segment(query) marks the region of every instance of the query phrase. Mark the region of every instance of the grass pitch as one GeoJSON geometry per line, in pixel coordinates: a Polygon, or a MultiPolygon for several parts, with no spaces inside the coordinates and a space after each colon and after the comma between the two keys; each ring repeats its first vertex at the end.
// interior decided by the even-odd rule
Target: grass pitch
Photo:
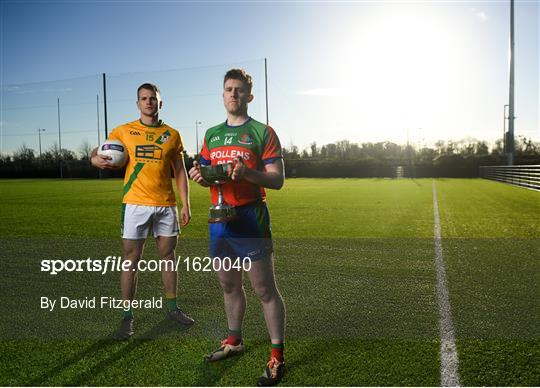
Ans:
{"type": "MultiPolygon", "coordinates": [[[[119,273],[64,272],[54,276],[40,271],[41,259],[103,259],[109,255],[122,256],[119,229],[122,181],[116,180],[0,180],[1,259],[3,273],[2,312],[0,319],[0,385],[254,385],[270,350],[261,308],[246,281],[248,301],[244,330],[247,352],[243,356],[213,364],[202,363],[203,355],[217,346],[226,329],[221,292],[214,273],[179,270],[179,304],[198,321],[191,329],[181,330],[164,320],[164,311],[153,309],[136,310],[136,335],[128,342],[112,342],[108,336],[116,328],[122,313],[112,309],[57,309],[51,312],[40,308],[40,298],[119,296],[119,273]]],[[[286,355],[288,370],[283,385],[439,385],[439,337],[433,238],[432,180],[328,179],[292,179],[279,191],[267,191],[275,240],[276,276],[287,307],[286,355]]],[[[436,180],[446,268],[460,363],[459,370],[462,385],[540,385],[539,309],[539,281],[540,193],[484,180],[436,180]]],[[[192,184],[192,223],[184,229],[176,254],[182,257],[207,256],[207,227],[208,191],[192,184]]],[[[138,297],[146,298],[162,296],[160,275],[156,272],[139,273],[138,297]]],[[[145,259],[158,259],[154,243],[149,240],[145,252],[145,259]]]]}

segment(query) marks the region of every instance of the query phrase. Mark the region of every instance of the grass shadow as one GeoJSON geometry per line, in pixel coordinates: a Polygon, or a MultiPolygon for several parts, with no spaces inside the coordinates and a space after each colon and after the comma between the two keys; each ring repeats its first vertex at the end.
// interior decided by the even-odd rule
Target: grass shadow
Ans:
{"type": "Polygon", "coordinates": [[[194,386],[215,386],[218,381],[220,381],[227,370],[233,368],[236,363],[240,360],[240,357],[245,357],[245,355],[242,355],[215,362],[206,362],[202,360],[198,366],[196,371],[198,376],[195,379],[194,386]]]}
{"type": "Polygon", "coordinates": [[[46,381],[59,375],[63,371],[85,359],[96,355],[101,351],[116,345],[124,345],[115,351],[95,365],[62,385],[69,386],[76,386],[87,385],[87,381],[113,365],[115,361],[119,360],[144,343],[150,341],[166,334],[174,330],[183,332],[187,331],[190,327],[183,327],[169,320],[165,319],[137,337],[126,341],[114,340],[111,333],[110,337],[98,340],[89,347],[68,358],[59,365],[51,369],[39,377],[30,381],[25,385],[32,386],[45,385],[46,381]]]}
{"type": "Polygon", "coordinates": [[[119,342],[111,338],[107,338],[105,339],[101,339],[97,341],[89,347],[70,357],[60,364],[51,369],[42,375],[27,382],[25,385],[30,386],[37,386],[44,385],[44,382],[60,374],[64,370],[68,368],[68,367],[77,363],[86,357],[93,354],[98,352],[98,351],[109,347],[119,342]]]}

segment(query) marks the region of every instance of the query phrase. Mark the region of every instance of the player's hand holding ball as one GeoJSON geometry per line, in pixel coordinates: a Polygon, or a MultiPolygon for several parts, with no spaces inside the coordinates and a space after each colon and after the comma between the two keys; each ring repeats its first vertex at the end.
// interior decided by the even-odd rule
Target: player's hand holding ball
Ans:
{"type": "Polygon", "coordinates": [[[125,145],[119,141],[115,140],[107,140],[98,147],[97,155],[92,158],[91,163],[95,166],[101,169],[117,169],[121,168],[125,166],[128,160],[128,154],[126,150],[125,145]]]}

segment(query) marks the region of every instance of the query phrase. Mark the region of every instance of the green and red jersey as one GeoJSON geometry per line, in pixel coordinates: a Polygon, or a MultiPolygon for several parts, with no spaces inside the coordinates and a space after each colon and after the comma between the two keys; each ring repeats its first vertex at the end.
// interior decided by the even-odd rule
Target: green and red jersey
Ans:
{"type": "MultiPolygon", "coordinates": [[[[282,152],[280,142],[275,132],[271,127],[250,118],[243,124],[239,126],[230,126],[225,122],[207,130],[201,152],[200,165],[215,165],[227,163],[235,163],[235,160],[241,157],[245,165],[250,168],[262,171],[265,164],[269,164],[282,157],[282,152]]],[[[222,185],[222,189],[225,202],[233,206],[240,206],[257,201],[265,201],[266,195],[264,188],[244,180],[228,182],[222,185]]],[[[211,199],[213,204],[217,204],[218,196],[217,187],[211,186],[211,199]]]]}

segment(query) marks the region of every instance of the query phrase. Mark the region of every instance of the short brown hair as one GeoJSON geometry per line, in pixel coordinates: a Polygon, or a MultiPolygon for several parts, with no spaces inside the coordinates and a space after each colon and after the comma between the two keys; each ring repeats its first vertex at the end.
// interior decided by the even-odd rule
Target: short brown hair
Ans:
{"type": "Polygon", "coordinates": [[[224,85],[227,80],[232,79],[240,80],[241,81],[247,86],[248,92],[249,93],[251,94],[253,84],[252,77],[248,74],[242,69],[236,68],[235,68],[228,70],[224,77],[224,85]]]}
{"type": "Polygon", "coordinates": [[[141,89],[151,90],[157,94],[160,94],[160,91],[158,86],[154,84],[150,83],[145,83],[141,85],[140,85],[137,90],[137,101],[139,98],[139,93],[141,89]]]}

